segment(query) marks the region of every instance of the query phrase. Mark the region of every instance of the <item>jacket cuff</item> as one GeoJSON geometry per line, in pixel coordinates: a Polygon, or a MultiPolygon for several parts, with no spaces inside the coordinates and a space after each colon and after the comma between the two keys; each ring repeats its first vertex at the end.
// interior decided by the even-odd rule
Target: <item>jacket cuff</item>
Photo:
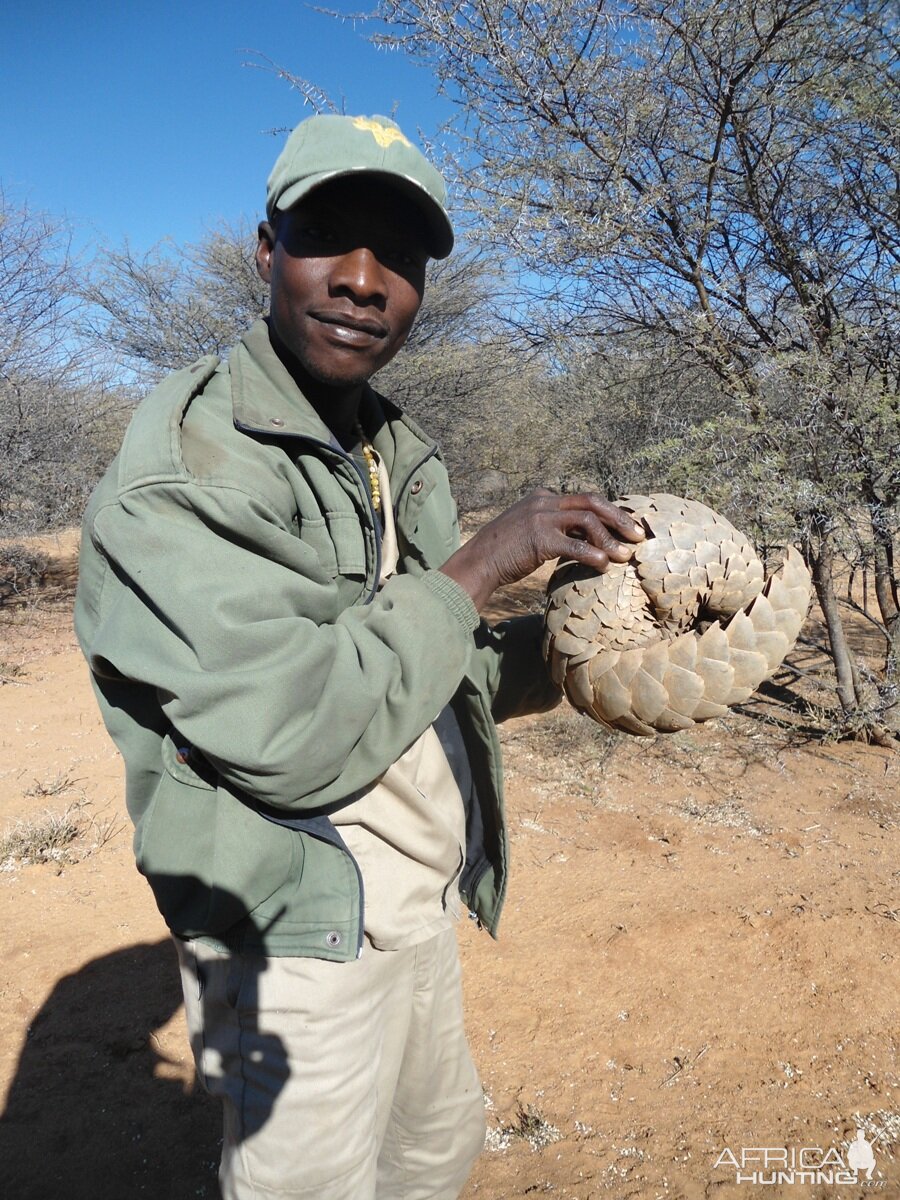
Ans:
{"type": "Polygon", "coordinates": [[[436,569],[427,571],[421,576],[421,581],[446,604],[467,633],[472,633],[480,626],[480,617],[471,597],[464,589],[447,575],[436,569]]]}

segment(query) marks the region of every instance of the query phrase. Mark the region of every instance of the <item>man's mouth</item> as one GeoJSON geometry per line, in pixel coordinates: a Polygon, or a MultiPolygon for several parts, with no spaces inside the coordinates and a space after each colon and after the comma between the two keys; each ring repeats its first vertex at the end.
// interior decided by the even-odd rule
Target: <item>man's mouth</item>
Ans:
{"type": "Polygon", "coordinates": [[[312,312],[312,316],[317,321],[333,330],[335,334],[343,340],[353,341],[365,338],[384,339],[388,334],[387,326],[376,320],[357,317],[342,313],[322,312],[312,312]]]}

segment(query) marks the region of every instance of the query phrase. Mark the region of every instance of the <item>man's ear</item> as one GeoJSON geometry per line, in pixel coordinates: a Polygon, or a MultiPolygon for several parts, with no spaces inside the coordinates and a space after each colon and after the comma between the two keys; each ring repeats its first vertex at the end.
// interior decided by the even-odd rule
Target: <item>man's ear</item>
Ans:
{"type": "Polygon", "coordinates": [[[266,283],[271,283],[271,264],[276,238],[275,230],[270,222],[266,220],[259,223],[258,228],[258,243],[255,256],[257,270],[260,277],[266,283]]]}

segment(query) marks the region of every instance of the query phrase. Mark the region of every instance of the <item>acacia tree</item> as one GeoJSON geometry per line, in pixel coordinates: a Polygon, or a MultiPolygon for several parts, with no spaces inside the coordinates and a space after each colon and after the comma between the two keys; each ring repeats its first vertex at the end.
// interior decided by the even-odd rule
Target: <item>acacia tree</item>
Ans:
{"type": "Polygon", "coordinates": [[[24,204],[15,204],[0,191],[0,456],[0,532],[25,533],[75,519],[100,472],[108,450],[108,390],[88,352],[77,336],[75,322],[80,302],[78,264],[73,260],[68,233],[62,222],[24,204]]]}
{"type": "Polygon", "coordinates": [[[85,332],[108,349],[119,365],[133,372],[142,383],[152,382],[164,373],[188,365],[207,353],[224,354],[251,322],[268,309],[268,287],[260,279],[255,266],[256,228],[244,219],[232,224],[223,223],[209,231],[199,242],[180,246],[170,241],[159,242],[142,256],[128,246],[104,250],[82,292],[90,307],[84,319],[85,332]]]}
{"type": "Polygon", "coordinates": [[[514,250],[540,303],[528,322],[537,340],[578,344],[603,357],[636,335],[667,339],[708,371],[732,404],[731,415],[693,428],[677,455],[713,480],[722,480],[781,537],[800,538],[812,568],[836,668],[838,694],[848,723],[887,741],[900,647],[895,559],[900,493],[900,376],[898,268],[900,261],[900,91],[895,83],[900,45],[896,5],[884,0],[473,0],[381,0],[373,14],[386,23],[374,40],[403,49],[430,66],[460,110],[447,132],[459,170],[455,182],[484,241],[514,250]],[[877,692],[849,652],[834,584],[835,557],[861,530],[875,570],[878,617],[888,647],[887,668],[877,692]]]}

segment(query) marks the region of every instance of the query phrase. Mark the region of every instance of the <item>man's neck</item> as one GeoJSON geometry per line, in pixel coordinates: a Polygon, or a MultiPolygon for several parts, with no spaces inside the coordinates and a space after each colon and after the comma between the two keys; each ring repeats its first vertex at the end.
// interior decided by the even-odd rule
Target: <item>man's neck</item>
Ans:
{"type": "Polygon", "coordinates": [[[305,397],[334,436],[345,449],[350,449],[360,441],[357,434],[360,407],[366,384],[363,382],[345,386],[334,385],[315,379],[284,346],[269,323],[269,332],[273,348],[305,397]]]}

